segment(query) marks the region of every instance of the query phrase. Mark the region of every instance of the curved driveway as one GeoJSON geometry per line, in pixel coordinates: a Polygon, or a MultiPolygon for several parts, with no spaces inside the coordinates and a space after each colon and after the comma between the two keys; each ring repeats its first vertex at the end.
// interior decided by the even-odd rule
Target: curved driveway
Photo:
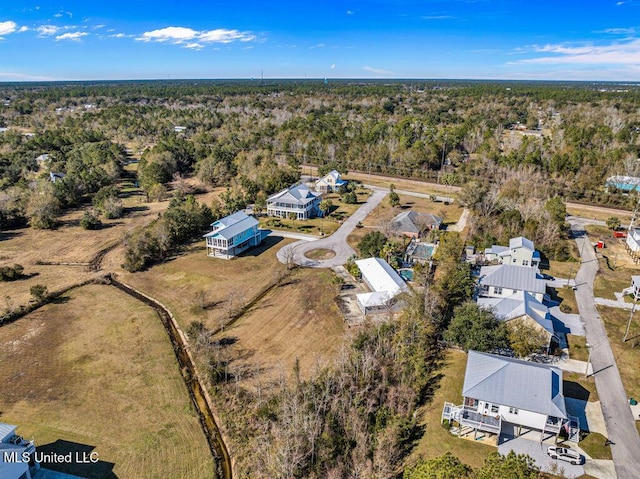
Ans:
{"type": "Polygon", "coordinates": [[[358,222],[363,221],[382,200],[387,195],[388,190],[383,188],[373,187],[373,192],[365,203],[352,215],[331,235],[327,237],[313,241],[299,241],[285,246],[278,251],[277,256],[281,263],[287,263],[287,259],[291,258],[290,254],[293,254],[293,262],[301,266],[321,268],[327,268],[342,265],[356,252],[347,244],[347,237],[353,230],[358,222]],[[333,251],[337,254],[332,258],[324,260],[313,260],[306,257],[305,253],[317,249],[328,249],[333,251]]]}
{"type": "Polygon", "coordinates": [[[587,340],[591,346],[591,363],[609,439],[613,442],[611,449],[617,475],[619,479],[630,479],[640,477],[640,439],[610,344],[604,326],[594,303],[593,284],[598,268],[598,260],[583,225],[591,221],[583,221],[579,218],[568,218],[581,256],[582,264],[575,278],[576,288],[576,299],[580,314],[584,322],[587,340]]]}

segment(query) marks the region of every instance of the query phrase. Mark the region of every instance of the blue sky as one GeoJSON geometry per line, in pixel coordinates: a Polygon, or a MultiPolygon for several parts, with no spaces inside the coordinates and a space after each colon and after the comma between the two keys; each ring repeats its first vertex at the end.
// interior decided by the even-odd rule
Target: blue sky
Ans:
{"type": "Polygon", "coordinates": [[[514,0],[415,0],[235,1],[98,0],[23,3],[6,1],[0,7],[0,81],[120,79],[235,78],[259,77],[262,69],[266,78],[447,78],[640,81],[640,0],[541,0],[537,2],[514,0]]]}

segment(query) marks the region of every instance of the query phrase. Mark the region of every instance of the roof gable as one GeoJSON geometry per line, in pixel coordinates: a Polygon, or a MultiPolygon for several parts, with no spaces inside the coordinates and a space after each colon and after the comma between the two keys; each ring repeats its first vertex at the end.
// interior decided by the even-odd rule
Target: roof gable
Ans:
{"type": "Polygon", "coordinates": [[[567,417],[565,402],[562,390],[562,371],[556,367],[473,351],[469,351],[463,389],[463,396],[546,415],[563,418],[567,417]]]}
{"type": "Polygon", "coordinates": [[[506,288],[535,293],[546,293],[546,282],[537,277],[538,268],[506,264],[481,267],[480,274],[479,284],[482,285],[506,288]]]}
{"type": "Polygon", "coordinates": [[[523,248],[531,251],[535,251],[534,243],[530,240],[522,236],[514,238],[511,238],[509,242],[509,248],[514,249],[523,248]]]}

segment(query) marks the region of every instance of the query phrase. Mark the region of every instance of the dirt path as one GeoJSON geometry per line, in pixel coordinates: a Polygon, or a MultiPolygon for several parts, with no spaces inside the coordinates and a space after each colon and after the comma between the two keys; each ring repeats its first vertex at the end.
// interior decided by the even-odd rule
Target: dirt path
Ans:
{"type": "Polygon", "coordinates": [[[203,385],[203,381],[198,374],[185,337],[169,309],[161,303],[130,286],[122,283],[110,275],[111,284],[115,287],[154,309],[160,318],[168,334],[174,349],[175,354],[179,364],[182,376],[194,406],[197,412],[216,465],[216,479],[232,479],[232,462],[211,406],[211,400],[203,385]]]}

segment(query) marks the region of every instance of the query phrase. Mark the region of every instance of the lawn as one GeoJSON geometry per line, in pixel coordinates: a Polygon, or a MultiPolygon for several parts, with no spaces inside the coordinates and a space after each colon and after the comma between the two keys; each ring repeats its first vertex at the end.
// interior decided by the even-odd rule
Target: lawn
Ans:
{"type": "Polygon", "coordinates": [[[575,359],[581,361],[588,361],[588,350],[586,347],[586,337],[568,334],[567,339],[569,347],[569,355],[571,359],[575,359]]]}
{"type": "Polygon", "coordinates": [[[624,224],[628,224],[632,216],[632,212],[616,211],[604,211],[600,208],[595,209],[585,205],[567,206],[567,213],[574,216],[577,216],[605,221],[612,216],[617,216],[624,224]]]}
{"type": "MultiPolygon", "coordinates": [[[[577,272],[580,267],[580,263],[579,260],[571,258],[573,259],[569,261],[556,261],[550,260],[548,269],[543,272],[557,278],[570,279],[574,279],[577,272]]],[[[575,243],[572,239],[571,243],[575,245],[575,243]]]]}
{"type": "Polygon", "coordinates": [[[181,327],[185,329],[194,319],[203,322],[207,328],[214,330],[276,280],[286,268],[276,258],[277,251],[284,245],[294,240],[275,237],[268,237],[261,246],[248,250],[237,258],[230,260],[207,257],[204,241],[192,244],[182,254],[171,260],[152,267],[146,271],[135,273],[123,272],[119,274],[120,279],[159,300],[172,311],[181,327]]]}
{"type": "Polygon", "coordinates": [[[346,331],[344,323],[335,301],[336,287],[331,282],[334,274],[328,270],[306,269],[299,268],[294,270],[284,284],[274,289],[251,308],[238,321],[215,336],[222,344],[230,344],[228,353],[232,359],[232,371],[242,371],[242,379],[254,384],[259,382],[263,385],[283,374],[288,377],[293,371],[296,360],[298,360],[301,376],[305,377],[317,364],[326,366],[345,339],[346,331]]]}
{"type": "Polygon", "coordinates": [[[630,316],[630,312],[622,309],[603,307],[598,307],[606,328],[609,339],[616,361],[627,395],[627,396],[640,399],[640,369],[637,364],[640,364],[640,313],[636,312],[632,322],[628,341],[623,344],[622,340],[630,316]]]}
{"type": "Polygon", "coordinates": [[[18,321],[0,328],[0,381],[2,392],[0,396],[0,421],[19,425],[18,432],[28,438],[35,438],[38,449],[63,451],[70,446],[98,452],[100,462],[94,466],[79,466],[65,471],[85,477],[183,477],[204,478],[213,476],[213,461],[198,419],[193,409],[168,337],[157,316],[152,310],[112,287],[92,284],[75,290],[55,304],[48,305],[18,321]]]}
{"type": "Polygon", "coordinates": [[[587,435],[579,444],[582,449],[594,459],[612,460],[612,455],[610,446],[605,446],[606,438],[599,433],[593,432],[587,435]]]}
{"type": "Polygon", "coordinates": [[[398,178],[393,178],[392,180],[375,175],[370,175],[362,173],[350,172],[342,178],[344,179],[361,181],[363,183],[375,186],[387,188],[392,182],[396,189],[411,191],[422,193],[443,195],[455,197],[455,190],[444,185],[439,185],[432,183],[426,183],[418,180],[414,180],[398,178]]]}
{"type": "Polygon", "coordinates": [[[465,374],[467,355],[460,351],[449,350],[446,354],[444,365],[441,371],[442,377],[439,382],[439,386],[430,402],[419,411],[421,415],[420,424],[425,428],[424,433],[408,460],[406,464],[412,464],[420,458],[429,459],[450,452],[466,463],[475,468],[482,466],[486,457],[492,452],[498,451],[494,447],[459,438],[451,434],[441,426],[441,415],[445,401],[461,404],[462,400],[462,388],[465,374]]]}

